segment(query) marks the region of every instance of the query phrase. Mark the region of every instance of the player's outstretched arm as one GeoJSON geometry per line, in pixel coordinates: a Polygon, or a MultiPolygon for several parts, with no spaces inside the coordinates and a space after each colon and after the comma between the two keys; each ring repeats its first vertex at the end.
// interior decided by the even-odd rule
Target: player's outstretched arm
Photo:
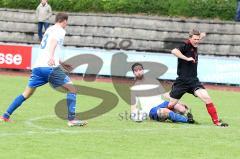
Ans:
{"type": "Polygon", "coordinates": [[[176,48],[172,50],[171,53],[175,55],[175,56],[179,58],[187,61],[191,61],[195,63],[195,60],[191,57],[187,57],[184,55],[183,55],[181,51],[176,48]]]}

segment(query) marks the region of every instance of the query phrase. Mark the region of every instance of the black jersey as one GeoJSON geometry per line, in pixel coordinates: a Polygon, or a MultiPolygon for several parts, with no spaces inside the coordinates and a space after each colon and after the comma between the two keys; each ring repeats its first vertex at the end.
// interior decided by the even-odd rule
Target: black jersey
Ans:
{"type": "Polygon", "coordinates": [[[191,57],[196,60],[194,64],[191,60],[190,62],[179,58],[178,59],[177,73],[180,79],[186,79],[193,78],[197,78],[197,70],[198,60],[197,47],[192,46],[192,45],[189,40],[187,40],[178,48],[177,48],[181,53],[187,57],[191,57]]]}

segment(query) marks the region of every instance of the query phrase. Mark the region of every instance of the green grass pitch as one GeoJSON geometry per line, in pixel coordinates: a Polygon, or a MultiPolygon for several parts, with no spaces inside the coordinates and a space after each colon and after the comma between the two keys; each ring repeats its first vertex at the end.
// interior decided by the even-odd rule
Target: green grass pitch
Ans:
{"type": "MultiPolygon", "coordinates": [[[[213,125],[203,103],[198,99],[190,95],[185,95],[183,101],[191,106],[195,119],[200,123],[193,125],[186,124],[162,123],[148,121],[140,123],[135,123],[129,120],[119,118],[119,114],[129,110],[129,106],[120,98],[118,105],[111,111],[103,115],[88,121],[90,123],[85,127],[74,127],[70,128],[66,125],[66,121],[59,119],[54,112],[54,107],[57,102],[65,97],[64,94],[57,92],[47,85],[39,88],[32,97],[28,100],[16,111],[12,117],[15,123],[0,123],[0,158],[11,159],[43,159],[41,158],[50,159],[81,159],[95,159],[120,159],[124,158],[139,159],[157,158],[162,159],[234,159],[239,158],[240,154],[240,108],[239,104],[240,92],[229,92],[209,90],[209,93],[217,106],[220,118],[229,123],[231,127],[225,128],[220,128],[213,125]]],[[[28,81],[28,77],[0,76],[1,83],[0,84],[1,91],[0,102],[0,113],[3,113],[13,99],[23,91],[28,81]]],[[[87,110],[93,107],[101,101],[96,98],[79,95],[77,97],[77,105],[79,111],[87,110]]],[[[111,83],[95,82],[91,83],[87,82],[81,82],[75,80],[74,83],[91,86],[92,87],[107,90],[116,93],[111,83]]]]}

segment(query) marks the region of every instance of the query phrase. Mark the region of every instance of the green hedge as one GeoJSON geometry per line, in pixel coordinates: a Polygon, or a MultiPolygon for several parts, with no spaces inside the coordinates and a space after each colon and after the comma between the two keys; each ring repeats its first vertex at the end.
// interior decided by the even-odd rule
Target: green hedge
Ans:
{"type": "MultiPolygon", "coordinates": [[[[49,3],[55,11],[81,12],[86,12],[117,13],[136,14],[155,15],[178,16],[190,17],[209,18],[218,18],[224,20],[233,20],[235,15],[236,7],[236,0],[49,0],[49,3]]],[[[39,3],[39,0],[0,0],[0,7],[3,8],[35,9],[39,3]]]]}

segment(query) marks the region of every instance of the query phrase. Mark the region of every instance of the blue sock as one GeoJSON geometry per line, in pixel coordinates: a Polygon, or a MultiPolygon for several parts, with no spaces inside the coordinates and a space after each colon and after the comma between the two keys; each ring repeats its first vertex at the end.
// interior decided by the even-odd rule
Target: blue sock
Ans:
{"type": "Polygon", "coordinates": [[[7,110],[3,115],[4,118],[9,118],[12,113],[26,100],[23,95],[19,95],[19,96],[15,98],[15,99],[11,104],[11,106],[10,104],[7,110]]]}
{"type": "Polygon", "coordinates": [[[76,103],[76,94],[74,93],[68,93],[67,96],[67,100],[68,114],[68,120],[72,120],[75,119],[75,115],[76,103]]]}
{"type": "Polygon", "coordinates": [[[172,111],[170,112],[169,113],[169,119],[174,122],[178,122],[187,123],[188,122],[188,118],[184,116],[179,114],[172,111]]]}

